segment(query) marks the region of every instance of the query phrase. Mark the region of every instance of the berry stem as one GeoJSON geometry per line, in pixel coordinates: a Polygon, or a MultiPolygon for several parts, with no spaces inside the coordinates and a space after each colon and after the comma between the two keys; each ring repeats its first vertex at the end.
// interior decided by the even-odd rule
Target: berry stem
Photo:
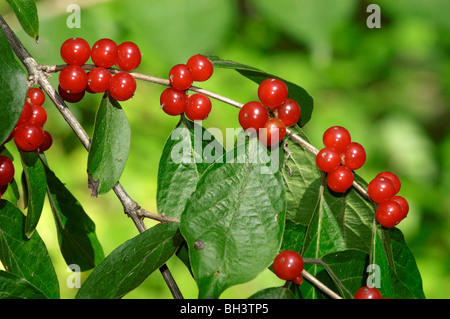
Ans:
{"type": "Polygon", "coordinates": [[[342,297],[337,294],[336,293],[321,282],[311,274],[305,270],[302,271],[302,276],[307,280],[326,294],[330,297],[334,299],[342,299],[342,297]]]}

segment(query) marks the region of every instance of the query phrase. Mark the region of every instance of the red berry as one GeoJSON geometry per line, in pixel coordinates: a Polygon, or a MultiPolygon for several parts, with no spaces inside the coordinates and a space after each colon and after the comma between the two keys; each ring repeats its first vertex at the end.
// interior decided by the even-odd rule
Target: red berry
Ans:
{"type": "Polygon", "coordinates": [[[9,157],[2,155],[0,155],[0,185],[6,185],[10,183],[13,180],[14,176],[14,171],[15,173],[14,166],[12,161],[9,157]]]}
{"type": "Polygon", "coordinates": [[[193,94],[188,97],[188,103],[186,108],[185,113],[188,118],[193,121],[206,119],[210,112],[212,108],[211,102],[209,98],[202,94],[193,94]]]}
{"type": "Polygon", "coordinates": [[[376,212],[376,217],[378,222],[383,226],[388,228],[396,226],[403,218],[403,210],[401,205],[397,202],[393,200],[389,200],[378,205],[376,212]]]}
{"type": "Polygon", "coordinates": [[[53,141],[52,137],[50,133],[46,131],[44,131],[44,136],[43,141],[40,145],[38,149],[40,152],[44,152],[48,150],[52,145],[53,141]]]}
{"type": "Polygon", "coordinates": [[[139,48],[135,43],[131,42],[122,42],[118,47],[118,53],[117,57],[116,64],[119,68],[126,71],[130,71],[136,69],[140,65],[142,56],[141,57],[141,52],[139,48]]]}
{"type": "Polygon", "coordinates": [[[301,109],[299,105],[295,100],[288,98],[287,98],[285,102],[280,106],[277,109],[277,117],[281,119],[285,124],[288,128],[288,126],[292,126],[296,124],[300,118],[301,114],[301,109]]]}
{"type": "Polygon", "coordinates": [[[59,84],[63,90],[69,93],[79,93],[85,90],[88,81],[88,77],[86,73],[81,66],[75,65],[68,65],[60,72],[59,77],[59,84]]]}
{"type": "Polygon", "coordinates": [[[184,64],[178,64],[174,66],[170,69],[169,76],[169,81],[172,87],[179,90],[184,90],[182,91],[189,89],[192,85],[193,81],[193,77],[190,69],[184,64]]]}
{"type": "Polygon", "coordinates": [[[256,101],[252,101],[243,105],[239,112],[239,116],[238,116],[240,124],[244,130],[251,128],[258,132],[259,129],[264,127],[269,119],[269,113],[266,107],[261,103],[256,101]]]}
{"type": "Polygon", "coordinates": [[[160,104],[163,111],[169,115],[173,116],[182,114],[186,109],[188,102],[188,98],[185,92],[170,87],[165,89],[162,93],[160,97],[160,104]]]}
{"type": "Polygon", "coordinates": [[[32,88],[27,91],[27,96],[30,100],[30,103],[36,105],[43,105],[43,104],[45,101],[45,95],[41,89],[39,88],[32,88]]]}
{"type": "Polygon", "coordinates": [[[91,49],[89,43],[85,40],[81,38],[72,38],[65,41],[62,45],[60,51],[61,56],[64,61],[68,64],[82,66],[89,58],[91,53],[91,49]]]}
{"type": "Polygon", "coordinates": [[[280,279],[285,280],[293,280],[301,275],[304,268],[304,264],[303,259],[296,251],[290,250],[286,250],[279,253],[275,258],[272,266],[274,272],[280,279]]]}
{"type": "Polygon", "coordinates": [[[385,172],[378,173],[376,177],[383,177],[387,178],[393,182],[395,189],[395,193],[396,195],[399,191],[401,187],[401,182],[398,176],[395,174],[394,173],[385,171],[385,172]]]}
{"type": "Polygon", "coordinates": [[[323,143],[325,147],[330,147],[341,153],[344,152],[351,142],[351,138],[350,134],[346,128],[339,126],[334,126],[329,128],[324,132],[323,137],[323,143]]]}
{"type": "Polygon", "coordinates": [[[364,147],[360,144],[355,142],[351,142],[348,146],[344,152],[344,165],[353,170],[357,170],[363,166],[366,160],[366,153],[364,147]]]}
{"type": "Polygon", "coordinates": [[[259,129],[259,139],[261,143],[267,146],[271,146],[276,144],[281,141],[284,137],[286,133],[286,129],[285,125],[283,121],[277,118],[270,118],[266,123],[266,125],[261,129],[259,129]]]}
{"type": "Polygon", "coordinates": [[[112,76],[109,89],[109,92],[112,97],[118,101],[124,101],[130,99],[133,95],[135,93],[137,84],[135,79],[128,73],[124,72],[120,72],[112,76]]]}
{"type": "Polygon", "coordinates": [[[85,90],[82,91],[78,93],[69,93],[63,90],[59,84],[58,88],[58,92],[62,99],[70,103],[76,103],[82,100],[85,94],[85,90]]]}
{"type": "Polygon", "coordinates": [[[104,38],[97,41],[93,46],[91,52],[91,58],[93,62],[96,66],[105,68],[109,68],[116,64],[118,53],[118,46],[113,40],[104,38]]]}
{"type": "Polygon", "coordinates": [[[6,185],[0,185],[0,201],[1,199],[1,195],[3,195],[6,191],[8,187],[8,184],[4,184],[6,185]]]}
{"type": "Polygon", "coordinates": [[[404,197],[396,195],[397,196],[393,196],[391,200],[397,202],[402,208],[402,215],[401,219],[403,219],[407,217],[409,210],[409,205],[407,201],[404,197]]]}
{"type": "Polygon", "coordinates": [[[380,292],[376,287],[372,287],[367,286],[360,288],[355,294],[354,299],[382,299],[382,297],[380,292]]]}
{"type": "Polygon", "coordinates": [[[286,100],[288,96],[288,88],[286,84],[282,80],[273,78],[269,78],[264,80],[258,87],[258,96],[261,102],[268,107],[272,109],[281,106],[286,100]]]}
{"type": "Polygon", "coordinates": [[[111,73],[106,69],[104,68],[98,67],[91,70],[88,74],[88,83],[87,87],[91,92],[98,93],[102,93],[106,91],[110,88],[111,79],[112,77],[111,73]]]}
{"type": "Polygon", "coordinates": [[[18,121],[16,125],[24,124],[28,122],[33,114],[33,108],[32,104],[27,101],[25,101],[21,114],[18,121]]]}
{"type": "Polygon", "coordinates": [[[29,122],[40,126],[44,126],[44,125],[47,120],[47,115],[46,111],[42,106],[38,105],[33,105],[33,112],[31,117],[29,120],[29,122]]]}
{"type": "Polygon", "coordinates": [[[371,199],[375,202],[379,204],[387,201],[391,199],[395,194],[395,188],[394,184],[390,179],[382,177],[376,177],[369,182],[368,189],[368,194],[371,199]]]}
{"type": "Polygon", "coordinates": [[[193,81],[205,81],[209,79],[212,75],[213,73],[213,65],[211,61],[206,57],[202,55],[198,54],[191,57],[186,64],[189,69],[191,70],[193,81]]]}
{"type": "Polygon", "coordinates": [[[19,150],[26,151],[33,151],[39,147],[43,141],[44,137],[43,129],[39,126],[35,124],[29,123],[19,125],[15,128],[14,135],[14,141],[19,150]]]}
{"type": "Polygon", "coordinates": [[[303,281],[303,277],[304,276],[300,275],[299,276],[293,279],[293,282],[298,285],[301,285],[303,281]]]}
{"type": "Polygon", "coordinates": [[[354,176],[352,170],[345,166],[339,166],[338,168],[332,171],[327,174],[327,182],[328,186],[332,191],[340,193],[344,192],[349,189],[352,185],[354,180],[354,176]]]}
{"type": "Polygon", "coordinates": [[[335,170],[340,166],[341,162],[341,154],[335,151],[334,149],[330,148],[324,148],[320,150],[316,156],[316,163],[319,169],[323,171],[324,172],[330,172],[335,170]]]}

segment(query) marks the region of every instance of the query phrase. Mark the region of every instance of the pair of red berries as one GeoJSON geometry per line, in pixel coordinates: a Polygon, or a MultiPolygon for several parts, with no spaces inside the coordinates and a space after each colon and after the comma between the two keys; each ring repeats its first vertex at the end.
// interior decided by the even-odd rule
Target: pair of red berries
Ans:
{"type": "Polygon", "coordinates": [[[397,175],[391,172],[381,172],[375,176],[375,178],[368,184],[368,192],[369,196],[374,202],[378,204],[376,214],[377,221],[383,226],[387,228],[397,226],[407,215],[409,211],[409,205],[407,201],[404,197],[397,195],[401,187],[401,182],[397,175]]]}
{"type": "Polygon", "coordinates": [[[211,77],[213,73],[213,64],[208,58],[200,54],[196,54],[188,59],[187,64],[178,64],[172,67],[169,73],[169,79],[170,87],[164,90],[160,97],[160,104],[163,111],[167,114],[174,116],[184,113],[192,121],[202,120],[206,119],[212,108],[211,100],[204,94],[198,93],[188,96],[186,92],[192,85],[194,81],[204,82],[211,77]]]}
{"type": "Polygon", "coordinates": [[[48,150],[51,146],[53,141],[50,133],[42,129],[47,119],[47,114],[45,110],[42,106],[45,100],[45,96],[43,92],[40,88],[30,88],[27,93],[27,97],[19,119],[13,131],[7,141],[7,142],[13,139],[18,149],[22,151],[28,151],[43,152],[48,150]]]}
{"type": "Polygon", "coordinates": [[[134,42],[124,42],[118,45],[113,40],[105,38],[97,41],[91,48],[88,42],[81,38],[72,38],[65,41],[62,45],[60,51],[61,57],[68,65],[59,73],[59,93],[63,99],[69,102],[74,103],[79,101],[83,98],[86,91],[93,93],[102,93],[108,91],[113,98],[119,101],[124,101],[130,99],[136,91],[136,80],[127,72],[122,72],[112,75],[108,69],[115,65],[120,69],[124,71],[129,71],[133,70],[139,66],[141,62],[141,53],[139,48],[134,42]],[[81,67],[91,58],[96,67],[88,73],[81,67]]]}
{"type": "Polygon", "coordinates": [[[269,78],[262,81],[258,87],[258,95],[259,101],[252,101],[244,104],[239,113],[238,119],[240,124],[244,130],[251,130],[257,133],[260,140],[264,145],[269,146],[274,145],[282,140],[286,133],[286,127],[291,126],[297,123],[301,114],[301,109],[298,103],[294,100],[288,97],[288,87],[282,80],[274,78],[269,78]],[[269,109],[274,114],[274,118],[270,116],[269,109]]]}
{"type": "Polygon", "coordinates": [[[327,183],[329,188],[335,192],[343,193],[352,186],[354,179],[353,171],[362,167],[366,160],[366,153],[364,148],[361,144],[351,141],[351,136],[346,128],[339,126],[334,126],[327,129],[323,135],[323,140],[324,148],[319,151],[316,156],[316,163],[319,169],[327,173],[327,183]]]}
{"type": "Polygon", "coordinates": [[[12,161],[9,157],[2,155],[0,155],[0,199],[1,201],[1,197],[6,191],[9,183],[13,180],[15,171],[14,166],[12,161]]]}
{"type": "Polygon", "coordinates": [[[275,274],[278,277],[283,280],[291,280],[297,284],[301,284],[303,280],[302,272],[304,269],[304,263],[303,259],[296,251],[290,250],[286,250],[281,252],[276,256],[272,265],[273,270],[275,274]]]}

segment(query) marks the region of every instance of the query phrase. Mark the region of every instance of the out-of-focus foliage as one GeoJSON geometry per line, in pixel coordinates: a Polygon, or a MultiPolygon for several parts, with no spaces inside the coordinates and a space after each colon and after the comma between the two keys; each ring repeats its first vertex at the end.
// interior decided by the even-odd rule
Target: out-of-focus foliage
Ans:
{"type": "MultiPolygon", "coordinates": [[[[448,17],[450,2],[445,0],[347,1],[229,0],[180,0],[80,1],[81,28],[68,28],[66,22],[71,13],[66,11],[68,5],[78,1],[48,1],[37,2],[40,20],[38,44],[24,34],[13,15],[8,13],[5,3],[0,4],[0,10],[34,57],[42,64],[62,64],[58,49],[65,39],[76,36],[85,38],[91,45],[100,38],[111,38],[118,42],[135,41],[144,54],[138,72],[166,78],[172,65],[185,62],[192,54],[201,53],[248,64],[302,86],[314,98],[315,106],[311,120],[304,128],[309,138],[316,147],[322,147],[321,137],[327,127],[340,124],[348,128],[354,140],[365,146],[368,158],[366,164],[357,173],[368,181],[383,169],[398,173],[402,181],[401,194],[407,198],[411,207],[408,218],[399,225],[417,261],[423,280],[425,295],[429,298],[450,298],[450,292],[450,116],[450,21],[448,17]],[[381,8],[381,28],[371,29],[366,26],[367,6],[376,2],[381,8]]],[[[123,213],[121,205],[112,192],[97,198],[90,198],[86,175],[87,153],[54,107],[47,101],[48,120],[46,127],[54,135],[54,146],[46,155],[54,171],[79,200],[97,226],[97,233],[106,255],[125,241],[138,233],[135,226],[123,213]]],[[[166,138],[177,123],[177,119],[166,115],[159,109],[159,96],[164,87],[139,81],[135,98],[121,104],[130,122],[131,132],[130,155],[121,182],[133,198],[143,207],[156,212],[156,180],[158,163],[166,138]]],[[[212,78],[200,86],[243,103],[257,98],[255,83],[230,70],[216,70],[212,78]]],[[[65,285],[68,272],[59,251],[50,209],[48,203],[38,230],[52,254],[61,284],[61,297],[72,298],[76,292],[65,285]]],[[[237,109],[213,100],[213,111],[203,125],[221,129],[225,137],[226,128],[238,128],[237,109]]],[[[91,136],[96,112],[101,95],[87,95],[83,101],[69,106],[91,136]]],[[[172,298],[160,275],[157,271],[127,298],[172,298]]],[[[222,297],[245,298],[257,291],[280,283],[270,272],[266,272],[248,284],[227,290],[222,297]]],[[[196,285],[181,262],[174,257],[168,264],[185,297],[197,297],[196,285]]],[[[57,85],[57,76],[53,75],[51,81],[57,85]]]]}

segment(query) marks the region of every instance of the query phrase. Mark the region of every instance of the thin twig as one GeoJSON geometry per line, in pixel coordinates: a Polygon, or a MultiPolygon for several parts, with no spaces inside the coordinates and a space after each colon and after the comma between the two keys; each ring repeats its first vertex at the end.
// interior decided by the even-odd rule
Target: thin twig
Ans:
{"type": "Polygon", "coordinates": [[[323,292],[329,296],[334,299],[342,299],[342,297],[337,294],[336,293],[321,282],[311,274],[305,270],[302,271],[302,276],[323,292]]]}
{"type": "MultiPolygon", "coordinates": [[[[56,92],[52,85],[48,80],[48,73],[44,71],[41,65],[39,65],[26,49],[0,14],[0,25],[14,52],[26,68],[28,73],[32,80],[39,84],[62,115],[79,139],[88,152],[90,148],[90,139],[84,129],[62,99],[56,92]]],[[[123,206],[126,214],[132,219],[140,233],[146,230],[141,216],[138,216],[137,212],[140,208],[135,201],[130,198],[120,183],[117,183],[113,188],[113,190],[123,206]]],[[[181,293],[168,268],[164,264],[160,270],[174,298],[182,298],[181,293]]]]}

